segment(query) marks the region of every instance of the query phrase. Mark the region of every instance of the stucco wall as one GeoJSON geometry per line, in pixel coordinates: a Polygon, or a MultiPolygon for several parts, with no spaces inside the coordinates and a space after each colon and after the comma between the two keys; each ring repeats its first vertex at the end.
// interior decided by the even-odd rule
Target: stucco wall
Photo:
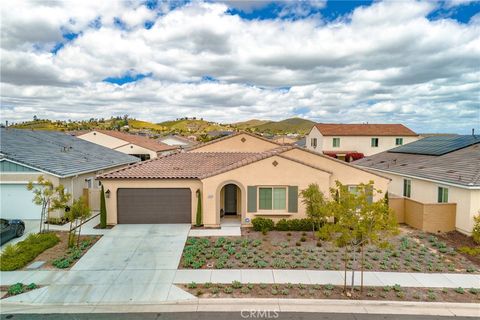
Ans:
{"type": "Polygon", "coordinates": [[[196,192],[199,188],[202,192],[202,183],[198,180],[186,180],[182,179],[174,180],[159,179],[155,180],[115,179],[107,180],[101,180],[105,191],[110,190],[110,197],[105,199],[106,200],[107,218],[107,224],[113,225],[117,224],[117,190],[120,188],[190,188],[192,195],[192,202],[191,206],[192,210],[192,221],[195,221],[195,215],[197,207],[197,201],[196,192]]]}
{"type": "Polygon", "coordinates": [[[307,149],[313,150],[318,152],[329,151],[354,151],[362,153],[367,156],[382,152],[396,147],[395,142],[396,138],[403,138],[403,145],[418,140],[420,137],[404,136],[322,136],[320,132],[314,127],[307,136],[307,149]],[[378,147],[371,147],[371,138],[378,138],[379,142],[378,147]],[[333,138],[340,138],[340,147],[333,147],[333,138]],[[312,138],[317,138],[317,148],[312,148],[310,140],[312,138]]]}
{"type": "Polygon", "coordinates": [[[156,158],[157,158],[157,154],[156,152],[139,146],[134,144],[130,144],[114,149],[117,151],[128,154],[132,155],[135,154],[149,154],[151,159],[156,158]]]}
{"type": "Polygon", "coordinates": [[[299,197],[298,204],[298,213],[288,213],[287,210],[273,214],[265,212],[247,213],[247,186],[298,186],[299,191],[306,188],[311,183],[318,183],[323,192],[328,192],[329,184],[329,174],[325,172],[317,170],[290,160],[274,156],[225,173],[202,180],[204,191],[204,223],[209,226],[218,226],[220,222],[219,219],[219,213],[221,206],[221,201],[220,192],[222,187],[229,183],[234,183],[240,188],[241,194],[239,198],[241,202],[241,207],[242,223],[245,224],[245,218],[252,219],[256,216],[267,216],[275,220],[283,218],[300,218],[305,217],[305,208],[299,197]],[[275,160],[278,164],[276,167],[272,164],[275,160]]]}
{"type": "MultiPolygon", "coordinates": [[[[455,224],[458,231],[468,235],[470,234],[473,227],[473,219],[474,215],[479,214],[480,208],[480,190],[471,190],[447,185],[429,181],[406,177],[411,180],[411,195],[410,199],[423,203],[436,203],[438,199],[438,186],[447,187],[449,190],[449,203],[456,203],[456,219],[455,224]]],[[[403,195],[403,176],[381,172],[381,174],[390,177],[392,180],[389,188],[389,192],[401,196],[403,195]]]]}
{"type": "Polygon", "coordinates": [[[272,142],[266,141],[262,139],[251,136],[247,134],[239,134],[217,142],[196,148],[189,152],[261,152],[265,151],[270,150],[279,146],[279,145],[272,142]]]}
{"type": "Polygon", "coordinates": [[[92,131],[78,136],[78,138],[106,147],[112,149],[114,149],[126,144],[127,142],[123,140],[95,131],[92,131]]]}

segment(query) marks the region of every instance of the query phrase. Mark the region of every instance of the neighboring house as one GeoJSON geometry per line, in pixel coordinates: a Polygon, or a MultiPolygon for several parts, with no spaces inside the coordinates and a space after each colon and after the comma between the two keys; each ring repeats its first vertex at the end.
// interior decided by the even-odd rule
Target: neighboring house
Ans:
{"type": "Polygon", "coordinates": [[[191,139],[186,138],[179,135],[170,135],[158,139],[159,142],[172,146],[176,146],[182,148],[182,149],[186,149],[198,144],[197,142],[191,139]]]}
{"type": "MultiPolygon", "coordinates": [[[[110,170],[117,169],[129,164],[139,161],[137,158],[58,132],[11,129],[1,129],[0,144],[0,194],[1,206],[0,217],[8,219],[40,219],[41,207],[32,203],[33,193],[26,188],[28,182],[36,179],[41,175],[53,182],[55,186],[62,184],[75,199],[83,195],[90,196],[89,202],[91,209],[99,209],[99,184],[95,179],[96,175],[110,170]]],[[[57,212],[56,218],[62,213],[57,212]]]]}
{"type": "Polygon", "coordinates": [[[346,124],[318,123],[313,126],[306,138],[306,147],[310,150],[323,153],[336,158],[349,162],[356,159],[385,151],[395,147],[409,143],[418,140],[419,136],[413,131],[401,124],[346,124]]]}
{"type": "Polygon", "coordinates": [[[207,135],[212,138],[218,138],[231,135],[235,132],[233,131],[228,131],[215,130],[207,132],[207,135]]]}
{"type": "Polygon", "coordinates": [[[155,158],[159,156],[168,154],[174,152],[178,148],[175,146],[171,146],[157,141],[144,136],[131,134],[119,131],[111,130],[95,130],[76,136],[79,138],[105,147],[140,158],[142,161],[155,158]]]}
{"type": "Polygon", "coordinates": [[[444,136],[428,137],[394,149],[356,161],[355,165],[374,170],[392,179],[389,188],[389,192],[394,198],[390,197],[390,204],[397,213],[399,220],[420,229],[431,232],[456,230],[469,235],[473,227],[473,216],[480,214],[480,136],[464,135],[460,136],[444,136]]]}
{"type": "Polygon", "coordinates": [[[295,146],[303,148],[306,148],[306,137],[304,137],[300,139],[294,143],[295,146]]]}
{"type": "Polygon", "coordinates": [[[189,152],[178,153],[130,166],[98,177],[108,192],[107,204],[107,219],[109,224],[126,223],[194,223],[197,209],[198,197],[201,196],[202,222],[207,227],[220,227],[223,215],[234,215],[244,225],[249,225],[255,216],[269,217],[275,220],[283,218],[306,218],[306,209],[298,193],[312,183],[317,183],[325,194],[329,194],[329,189],[334,186],[336,180],[353,187],[359,184],[374,181],[376,189],[387,190],[389,179],[330,157],[293,146],[284,146],[262,137],[250,133],[240,132],[194,147],[189,152]]]}

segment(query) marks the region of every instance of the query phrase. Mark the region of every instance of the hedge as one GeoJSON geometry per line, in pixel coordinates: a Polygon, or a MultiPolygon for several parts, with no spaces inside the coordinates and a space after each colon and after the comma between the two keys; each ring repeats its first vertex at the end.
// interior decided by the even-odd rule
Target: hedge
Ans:
{"type": "Polygon", "coordinates": [[[56,245],[60,240],[56,234],[52,233],[45,233],[41,234],[31,234],[24,240],[15,244],[8,245],[0,256],[0,271],[10,271],[22,268],[35,259],[40,254],[44,251],[56,245]]]}
{"type": "Polygon", "coordinates": [[[312,231],[314,225],[312,220],[308,218],[300,219],[281,219],[275,224],[272,219],[260,217],[255,217],[257,218],[252,219],[252,223],[254,231],[259,231],[264,232],[273,230],[284,231],[312,231]]]}

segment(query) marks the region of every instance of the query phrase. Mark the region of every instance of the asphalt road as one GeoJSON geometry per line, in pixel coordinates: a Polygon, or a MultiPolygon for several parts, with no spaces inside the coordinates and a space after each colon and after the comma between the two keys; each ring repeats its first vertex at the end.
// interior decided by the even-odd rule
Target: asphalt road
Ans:
{"type": "Polygon", "coordinates": [[[39,319],[52,320],[151,320],[227,320],[263,319],[286,320],[369,320],[430,320],[443,319],[470,320],[475,319],[470,317],[445,317],[439,316],[405,315],[369,314],[355,314],[321,313],[276,312],[271,311],[268,313],[258,314],[251,314],[248,312],[191,312],[165,313],[134,313],[118,314],[114,313],[92,314],[2,314],[0,319],[17,320],[35,320],[39,319]]]}

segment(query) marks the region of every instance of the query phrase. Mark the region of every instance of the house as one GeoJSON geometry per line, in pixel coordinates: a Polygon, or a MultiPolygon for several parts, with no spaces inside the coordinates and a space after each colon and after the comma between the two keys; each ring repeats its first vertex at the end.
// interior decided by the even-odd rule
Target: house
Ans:
{"type": "MultiPolygon", "coordinates": [[[[39,219],[41,210],[39,206],[32,203],[33,193],[27,190],[26,186],[29,181],[37,180],[38,176],[42,175],[56,186],[62,184],[75,199],[85,194],[90,197],[89,202],[91,209],[99,209],[99,184],[95,179],[96,175],[110,170],[117,169],[140,160],[136,158],[59,132],[10,129],[1,128],[0,134],[0,186],[1,208],[0,214],[2,218],[11,219],[39,219]]],[[[57,216],[61,214],[57,212],[57,216]]]]}
{"type": "Polygon", "coordinates": [[[79,138],[117,151],[140,158],[142,161],[155,158],[159,156],[171,153],[175,151],[177,147],[158,142],[145,136],[131,134],[124,132],[113,130],[95,130],[76,136],[79,138]]]}
{"type": "Polygon", "coordinates": [[[417,228],[431,232],[457,230],[467,235],[471,233],[473,226],[473,217],[480,214],[480,136],[469,135],[457,136],[433,136],[362,159],[354,162],[355,165],[373,170],[392,179],[389,188],[390,204],[397,213],[399,222],[404,222],[417,228]]]}
{"type": "Polygon", "coordinates": [[[234,131],[220,130],[212,130],[207,132],[207,136],[211,138],[218,138],[226,136],[228,136],[234,133],[234,131]]]}
{"type": "Polygon", "coordinates": [[[183,137],[179,135],[169,135],[158,139],[159,142],[172,146],[176,146],[182,148],[182,149],[186,149],[195,145],[198,144],[195,140],[183,137]]]}
{"type": "Polygon", "coordinates": [[[307,143],[306,145],[307,149],[318,152],[349,162],[355,160],[364,156],[368,156],[388,150],[392,148],[418,140],[419,136],[413,131],[401,124],[347,124],[317,123],[311,129],[306,138],[307,143]]]}
{"type": "Polygon", "coordinates": [[[298,139],[294,139],[296,138],[285,135],[281,135],[279,136],[273,136],[271,139],[276,142],[282,144],[293,144],[298,141],[296,140],[298,139]]]}
{"type": "Polygon", "coordinates": [[[299,196],[299,192],[316,182],[325,194],[329,194],[329,188],[334,186],[336,180],[353,187],[363,182],[374,181],[376,189],[387,190],[389,179],[366,170],[324,155],[290,145],[282,145],[266,138],[244,132],[239,132],[232,135],[214,140],[197,146],[186,152],[181,152],[157,158],[104,174],[98,177],[109,196],[106,200],[108,224],[137,223],[194,223],[198,206],[200,205],[204,226],[209,227],[219,227],[225,215],[236,217],[244,225],[249,225],[255,216],[269,217],[275,220],[283,218],[306,218],[306,209],[299,196]]]}

